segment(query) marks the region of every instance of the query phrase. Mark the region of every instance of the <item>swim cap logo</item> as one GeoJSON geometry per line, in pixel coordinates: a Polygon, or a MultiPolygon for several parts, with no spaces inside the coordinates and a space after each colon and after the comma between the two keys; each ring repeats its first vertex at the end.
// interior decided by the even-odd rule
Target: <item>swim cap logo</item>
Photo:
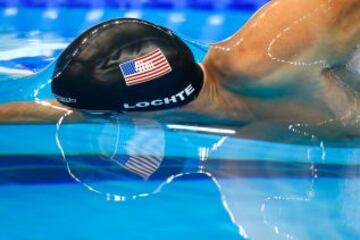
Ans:
{"type": "Polygon", "coordinates": [[[133,104],[126,103],[123,105],[124,109],[128,109],[145,108],[151,106],[159,106],[172,104],[184,101],[188,97],[192,95],[193,94],[195,90],[191,83],[185,89],[178,93],[169,97],[166,97],[162,99],[157,99],[149,101],[144,101],[133,104]]]}
{"type": "Polygon", "coordinates": [[[55,98],[59,101],[65,103],[76,103],[77,101],[77,99],[72,98],[68,97],[64,97],[54,94],[55,98]]]}
{"type": "Polygon", "coordinates": [[[131,86],[150,81],[161,77],[171,72],[172,69],[168,61],[162,51],[159,48],[144,56],[126,62],[119,65],[121,71],[127,86],[131,86]]]}

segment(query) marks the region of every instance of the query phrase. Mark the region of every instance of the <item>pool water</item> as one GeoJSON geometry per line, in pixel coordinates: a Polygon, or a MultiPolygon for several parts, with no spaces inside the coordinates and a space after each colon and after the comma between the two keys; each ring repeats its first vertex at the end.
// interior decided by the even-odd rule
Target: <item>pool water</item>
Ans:
{"type": "MultiPolygon", "coordinates": [[[[0,125],[0,211],[2,218],[0,229],[0,239],[31,239],[180,239],[360,239],[360,208],[358,202],[360,195],[359,166],[360,150],[356,141],[335,144],[294,132],[290,141],[267,141],[241,137],[242,126],[203,126],[187,124],[161,123],[118,116],[112,119],[97,118],[88,123],[68,124],[0,125]],[[150,156],[160,164],[151,178],[144,177],[119,166],[126,158],[139,156],[145,159],[150,156]]],[[[207,49],[198,46],[226,38],[242,26],[255,10],[224,10],[218,11],[188,8],[75,8],[9,7],[0,8],[0,103],[51,98],[48,81],[57,57],[72,39],[91,25],[115,17],[139,17],[169,27],[186,38],[200,61],[207,49]],[[191,41],[202,43],[193,45],[191,41]]],[[[289,130],[279,129],[279,135],[289,130]]]]}

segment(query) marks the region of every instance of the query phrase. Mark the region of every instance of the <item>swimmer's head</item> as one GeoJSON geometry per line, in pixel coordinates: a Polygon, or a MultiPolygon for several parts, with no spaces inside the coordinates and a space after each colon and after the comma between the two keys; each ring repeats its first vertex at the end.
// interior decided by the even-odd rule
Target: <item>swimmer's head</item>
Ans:
{"type": "Polygon", "coordinates": [[[85,32],[70,44],[58,59],[52,82],[52,91],[57,100],[63,104],[74,108],[89,111],[151,111],[168,109],[182,106],[194,100],[198,95],[203,85],[203,74],[199,65],[195,62],[193,54],[183,41],[171,31],[167,29],[142,20],[126,18],[111,20],[95,26],[85,32]]]}

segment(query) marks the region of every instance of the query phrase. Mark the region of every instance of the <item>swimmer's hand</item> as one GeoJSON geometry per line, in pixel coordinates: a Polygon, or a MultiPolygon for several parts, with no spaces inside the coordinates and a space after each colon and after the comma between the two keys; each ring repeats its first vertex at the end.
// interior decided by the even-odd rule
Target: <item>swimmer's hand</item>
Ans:
{"type": "Polygon", "coordinates": [[[0,124],[54,124],[58,122],[62,117],[66,115],[63,122],[81,122],[86,120],[86,117],[81,113],[72,109],[70,109],[62,105],[55,100],[46,100],[48,101],[34,102],[15,102],[0,104],[0,124]]]}

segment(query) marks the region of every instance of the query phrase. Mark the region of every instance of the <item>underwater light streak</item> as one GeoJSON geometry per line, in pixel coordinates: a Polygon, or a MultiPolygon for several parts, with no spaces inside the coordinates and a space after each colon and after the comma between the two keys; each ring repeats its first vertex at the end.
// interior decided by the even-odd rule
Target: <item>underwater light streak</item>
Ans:
{"type": "Polygon", "coordinates": [[[6,8],[4,11],[4,15],[7,16],[14,16],[18,14],[18,8],[12,7],[8,7],[10,8],[6,8]]]}
{"type": "Polygon", "coordinates": [[[104,10],[102,9],[95,9],[87,13],[86,17],[86,21],[95,21],[100,20],[103,16],[104,14],[104,10]]]}
{"type": "Polygon", "coordinates": [[[171,129],[180,130],[185,130],[199,132],[215,133],[228,134],[236,134],[236,131],[231,129],[212,128],[208,127],[202,127],[185,125],[168,124],[167,127],[167,128],[171,129]]]}
{"type": "Polygon", "coordinates": [[[55,50],[60,50],[65,48],[68,44],[66,43],[61,42],[55,43],[44,43],[37,40],[31,41],[29,39],[30,43],[29,46],[22,47],[20,48],[2,51],[0,51],[0,60],[2,61],[6,61],[13,60],[18,58],[27,57],[47,56],[51,56],[55,50]]]}
{"type": "Polygon", "coordinates": [[[59,14],[59,12],[55,9],[50,9],[46,10],[43,14],[43,18],[45,18],[51,20],[56,20],[58,18],[59,14]]]}
{"type": "Polygon", "coordinates": [[[10,68],[4,67],[0,67],[0,74],[10,74],[24,76],[28,76],[34,74],[34,72],[29,70],[24,69],[10,68]]]}

